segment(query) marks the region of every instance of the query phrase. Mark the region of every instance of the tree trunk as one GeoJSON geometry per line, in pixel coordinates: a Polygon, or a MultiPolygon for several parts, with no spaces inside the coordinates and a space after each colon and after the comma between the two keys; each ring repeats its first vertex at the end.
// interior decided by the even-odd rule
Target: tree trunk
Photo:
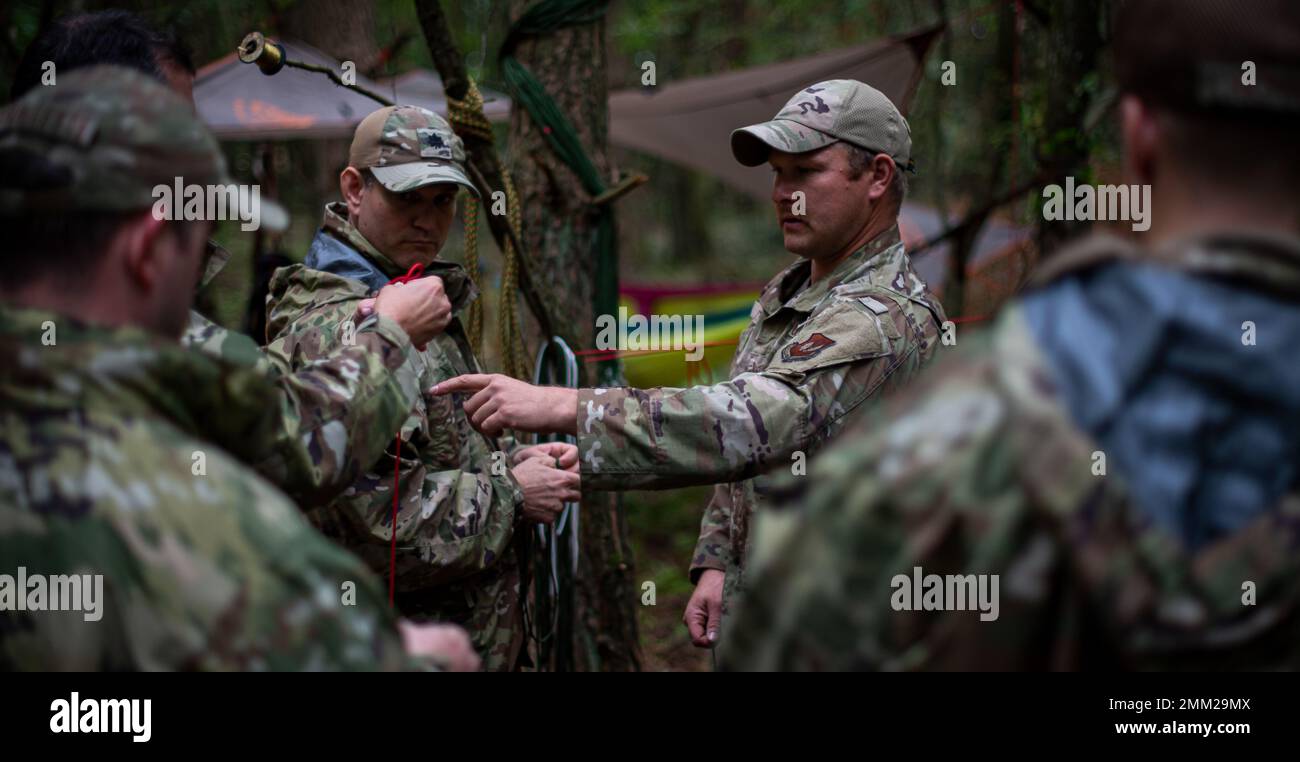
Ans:
{"type": "Polygon", "coordinates": [[[340,60],[350,60],[360,67],[377,57],[378,47],[375,35],[375,11],[374,0],[300,0],[291,7],[283,18],[284,33],[290,34],[340,60]]]}
{"type": "MultiPolygon", "coordinates": [[[[578,178],[551,153],[543,135],[521,104],[516,104],[511,118],[508,161],[519,193],[524,243],[533,284],[547,305],[554,305],[555,326],[575,351],[594,348],[595,237],[597,219],[578,178]]],[[[574,630],[555,644],[548,667],[608,671],[639,671],[641,662],[636,622],[638,599],[619,495],[610,493],[584,492],[580,528],[581,549],[576,580],[574,630]]],[[[607,109],[604,19],[521,42],[516,51],[517,59],[532,72],[576,129],[584,148],[609,185],[613,180],[607,146],[607,109]]],[[[595,364],[580,363],[581,384],[590,386],[595,382],[595,364]]],[[[511,5],[512,19],[518,18],[529,3],[516,0],[511,5]]]]}
{"type": "MultiPolygon", "coordinates": [[[[1079,0],[1051,7],[1051,22],[1047,27],[1049,65],[1046,70],[1050,81],[1040,141],[1039,165],[1051,169],[1053,178],[1074,175],[1081,182],[1090,182],[1085,174],[1091,149],[1090,135],[1085,127],[1085,120],[1091,101],[1091,93],[1081,85],[1096,77],[1103,42],[1100,29],[1103,16],[1102,0],[1079,0]]],[[[1039,219],[1038,248],[1041,256],[1049,256],[1065,241],[1084,232],[1092,223],[1085,221],[1051,221],[1039,219]]]]}
{"type": "MultiPolygon", "coordinates": [[[[995,196],[1009,175],[1014,175],[1015,169],[1008,164],[1016,158],[1010,149],[1020,128],[1016,120],[1017,111],[1012,101],[1019,96],[1012,88],[1014,80],[1016,51],[1019,41],[1016,29],[1016,18],[1011,5],[1004,5],[998,14],[996,72],[988,78],[989,85],[994,91],[1006,93],[1008,97],[992,99],[986,123],[991,126],[990,134],[996,148],[989,153],[989,165],[985,183],[995,196]]],[[[974,317],[968,314],[968,269],[975,252],[975,243],[993,208],[968,210],[961,232],[952,239],[949,277],[944,286],[943,305],[949,317],[974,317]]]]}

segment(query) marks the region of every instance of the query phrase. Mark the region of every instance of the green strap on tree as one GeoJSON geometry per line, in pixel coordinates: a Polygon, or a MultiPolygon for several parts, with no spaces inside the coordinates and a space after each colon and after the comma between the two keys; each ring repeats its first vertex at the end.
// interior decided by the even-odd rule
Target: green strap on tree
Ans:
{"type": "MultiPolygon", "coordinates": [[[[542,0],[528,9],[510,29],[499,55],[502,74],[517,103],[523,105],[542,132],[553,153],[577,175],[586,193],[594,199],[606,191],[605,183],[583,147],[575,129],[541,84],[514,55],[517,46],[525,37],[551,33],[562,28],[590,23],[601,18],[607,12],[609,0],[542,0]]],[[[597,205],[597,224],[595,245],[596,279],[593,306],[596,315],[617,313],[618,299],[617,242],[612,207],[608,204],[597,205]]],[[[599,362],[598,384],[608,386],[619,384],[618,360],[611,359],[599,362]]]]}
{"type": "MultiPolygon", "coordinates": [[[[578,177],[585,193],[594,200],[606,192],[605,182],[583,147],[576,130],[541,84],[515,56],[516,47],[525,37],[547,34],[563,28],[598,21],[606,12],[609,0],[543,0],[531,6],[511,28],[500,52],[501,73],[517,104],[521,104],[541,131],[552,152],[578,177]]],[[[578,508],[575,504],[566,532],[553,526],[542,539],[544,552],[532,554],[537,620],[534,627],[544,627],[545,632],[536,636],[540,664],[552,663],[559,672],[573,669],[575,635],[588,636],[586,629],[575,630],[575,575],[577,571],[578,508]],[[567,553],[559,554],[561,539],[567,553]]],[[[596,315],[617,313],[618,282],[615,225],[611,203],[595,203],[596,235],[593,244],[597,271],[592,307],[596,315]]],[[[622,381],[617,358],[600,362],[596,378],[599,386],[616,386],[622,381]]],[[[539,356],[539,382],[560,381],[564,371],[551,362],[558,354],[544,351],[539,356]]],[[[594,645],[587,636],[588,663],[598,665],[599,659],[594,645]]],[[[576,361],[570,352],[572,382],[577,383],[576,361]]]]}

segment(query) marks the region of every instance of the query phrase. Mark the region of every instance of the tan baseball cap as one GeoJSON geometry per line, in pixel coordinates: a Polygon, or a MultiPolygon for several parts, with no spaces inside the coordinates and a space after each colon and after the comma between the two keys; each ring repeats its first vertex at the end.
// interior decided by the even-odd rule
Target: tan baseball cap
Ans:
{"type": "Polygon", "coordinates": [[[477,195],[477,190],[464,171],[466,156],[462,142],[443,117],[419,106],[403,105],[382,108],[368,115],[357,127],[350,150],[349,165],[358,169],[369,169],[383,186],[392,192],[405,192],[430,185],[450,183],[461,185],[477,195]]]}
{"type": "Polygon", "coordinates": [[[815,84],[796,93],[771,121],[737,129],[731,135],[731,147],[736,160],[748,167],[764,163],[773,149],[789,153],[802,153],[819,149],[838,141],[844,141],[876,153],[884,153],[892,157],[900,168],[912,170],[910,127],[893,102],[879,90],[856,80],[831,80],[815,84]]]}

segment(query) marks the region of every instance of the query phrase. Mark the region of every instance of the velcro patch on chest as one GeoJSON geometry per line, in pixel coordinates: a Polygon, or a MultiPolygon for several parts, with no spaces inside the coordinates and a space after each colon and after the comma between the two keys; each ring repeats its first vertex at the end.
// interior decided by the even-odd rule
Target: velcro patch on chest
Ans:
{"type": "Polygon", "coordinates": [[[859,301],[876,315],[884,315],[888,313],[888,308],[882,301],[870,296],[860,297],[859,301]]]}
{"type": "Polygon", "coordinates": [[[865,305],[856,299],[836,299],[833,303],[813,315],[784,343],[768,365],[768,370],[785,370],[803,374],[825,367],[888,355],[892,352],[891,341],[895,336],[892,322],[876,315],[865,305]]]}

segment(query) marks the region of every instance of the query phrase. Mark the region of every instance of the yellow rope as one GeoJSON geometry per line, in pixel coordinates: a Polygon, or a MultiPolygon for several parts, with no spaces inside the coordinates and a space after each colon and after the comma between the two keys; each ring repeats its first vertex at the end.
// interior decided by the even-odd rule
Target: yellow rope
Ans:
{"type": "MultiPolygon", "coordinates": [[[[503,373],[515,378],[525,378],[528,373],[518,312],[518,255],[512,242],[507,238],[503,252],[504,262],[499,300],[498,339],[503,373]]],[[[484,102],[476,84],[471,78],[465,97],[461,100],[447,97],[449,121],[458,134],[472,134],[490,144],[495,143],[490,121],[483,115],[484,102]]],[[[471,200],[465,208],[466,263],[472,277],[477,277],[477,200],[471,200]]],[[[507,221],[516,238],[522,241],[522,226],[517,194],[509,172],[502,168],[502,177],[506,199],[507,221]]],[[[477,314],[470,308],[470,339],[477,353],[481,345],[482,329],[482,306],[476,302],[477,314]]],[[[491,204],[493,199],[484,199],[483,204],[491,204]]]]}
{"type": "MultiPolygon", "coordinates": [[[[522,331],[518,313],[518,255],[512,242],[507,239],[502,282],[499,298],[499,337],[503,366],[507,374],[516,378],[526,378],[528,371],[524,356],[522,331]]],[[[509,173],[503,170],[502,176],[505,187],[508,223],[518,239],[522,241],[520,208],[516,191],[509,173]]]]}
{"type": "MultiPolygon", "coordinates": [[[[465,266],[472,280],[477,281],[479,272],[478,247],[478,198],[469,194],[463,212],[463,223],[465,239],[465,266]]],[[[468,325],[468,336],[471,348],[476,355],[482,355],[483,305],[481,299],[477,299],[469,306],[468,325]]]]}
{"type": "Polygon", "coordinates": [[[491,123],[483,114],[484,100],[474,81],[470,78],[467,93],[462,101],[447,96],[448,119],[459,134],[470,133],[490,143],[495,142],[491,123]]]}

